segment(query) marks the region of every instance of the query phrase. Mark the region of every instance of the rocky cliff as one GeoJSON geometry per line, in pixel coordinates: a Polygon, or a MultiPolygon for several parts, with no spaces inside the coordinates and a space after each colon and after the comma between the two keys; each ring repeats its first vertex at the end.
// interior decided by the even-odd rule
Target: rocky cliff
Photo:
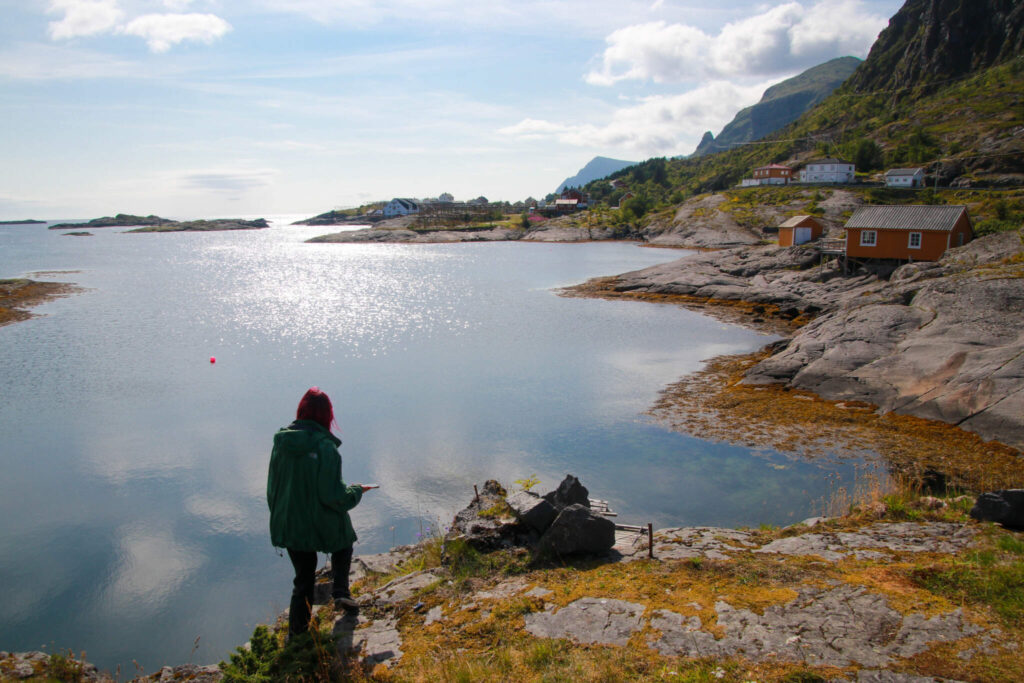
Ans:
{"type": "Polygon", "coordinates": [[[908,0],[878,37],[867,59],[850,78],[841,90],[850,92],[893,91],[896,99],[906,94],[894,91],[946,82],[1006,61],[1024,52],[1024,5],[1018,0],[908,0]]]}

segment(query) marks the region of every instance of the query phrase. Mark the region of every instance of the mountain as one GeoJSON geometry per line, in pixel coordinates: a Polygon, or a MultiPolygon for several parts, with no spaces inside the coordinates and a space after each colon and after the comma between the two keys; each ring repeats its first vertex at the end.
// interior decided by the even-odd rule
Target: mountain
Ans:
{"type": "Polygon", "coordinates": [[[928,84],[939,85],[1009,60],[1024,53],[1024,4],[1017,0],[907,0],[903,7],[893,16],[872,47],[867,59],[842,90],[858,93],[915,88],[928,84]]]}
{"type": "Polygon", "coordinates": [[[849,56],[834,59],[814,67],[767,89],[758,103],[742,110],[722,130],[716,138],[708,131],[692,155],[701,156],[728,149],[737,143],[758,140],[795,121],[804,113],[822,101],[852,75],[863,61],[855,57],[849,56]]]}
{"type": "Polygon", "coordinates": [[[561,193],[564,189],[572,187],[582,187],[595,180],[604,178],[613,173],[636,164],[638,162],[620,160],[597,156],[589,162],[574,176],[568,178],[559,185],[555,193],[561,193]]]}
{"type": "Polygon", "coordinates": [[[930,183],[957,188],[1024,187],[1024,20],[1024,3],[1019,0],[907,0],[878,37],[868,56],[847,81],[794,122],[760,140],[764,144],[742,145],[714,154],[666,160],[653,158],[617,173],[625,186],[613,189],[605,183],[594,183],[587,189],[595,201],[613,205],[624,192],[633,192],[644,214],[678,205],[690,197],[735,186],[756,167],[773,162],[798,167],[817,157],[838,156],[856,162],[858,172],[873,172],[895,167],[924,166],[930,183]]]}

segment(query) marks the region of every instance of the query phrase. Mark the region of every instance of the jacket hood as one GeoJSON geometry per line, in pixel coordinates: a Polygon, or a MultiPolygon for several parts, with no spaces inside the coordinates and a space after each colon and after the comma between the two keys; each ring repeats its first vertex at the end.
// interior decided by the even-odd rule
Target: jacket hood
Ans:
{"type": "Polygon", "coordinates": [[[275,444],[293,453],[304,453],[316,448],[318,442],[325,438],[331,441],[336,447],[341,445],[341,441],[329,431],[316,422],[308,420],[295,420],[291,425],[278,431],[274,437],[275,444]]]}

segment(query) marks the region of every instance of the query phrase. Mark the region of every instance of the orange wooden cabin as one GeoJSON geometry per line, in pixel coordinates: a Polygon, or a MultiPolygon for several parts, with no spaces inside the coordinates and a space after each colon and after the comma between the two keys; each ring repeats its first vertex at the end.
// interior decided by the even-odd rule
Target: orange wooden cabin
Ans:
{"type": "Polygon", "coordinates": [[[824,225],[816,218],[812,216],[802,215],[792,217],[780,225],[778,231],[778,245],[783,246],[790,246],[802,244],[820,238],[824,231],[824,225]]]}
{"type": "Polygon", "coordinates": [[[972,240],[974,236],[973,228],[965,206],[959,205],[950,206],[912,205],[908,206],[868,206],[857,209],[846,224],[846,257],[853,258],[897,259],[911,261],[934,261],[940,259],[947,249],[960,246],[972,240]]]}

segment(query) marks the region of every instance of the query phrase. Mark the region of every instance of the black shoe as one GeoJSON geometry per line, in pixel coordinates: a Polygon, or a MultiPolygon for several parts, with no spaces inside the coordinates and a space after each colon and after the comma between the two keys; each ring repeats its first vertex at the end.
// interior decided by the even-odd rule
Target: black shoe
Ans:
{"type": "Polygon", "coordinates": [[[359,603],[350,596],[336,596],[334,599],[334,605],[335,609],[343,609],[347,611],[357,611],[359,608],[359,603]]]}

